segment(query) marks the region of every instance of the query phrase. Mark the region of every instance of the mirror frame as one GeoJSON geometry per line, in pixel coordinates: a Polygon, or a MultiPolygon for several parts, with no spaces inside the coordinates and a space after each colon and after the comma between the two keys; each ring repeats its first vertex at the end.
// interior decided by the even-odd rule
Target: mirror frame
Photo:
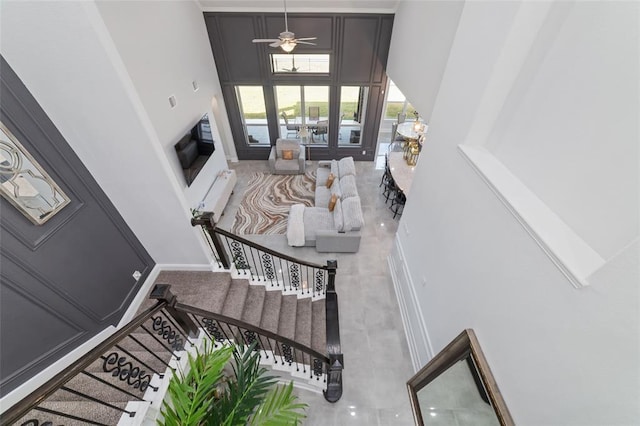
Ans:
{"type": "Polygon", "coordinates": [[[421,369],[407,382],[407,386],[416,425],[423,426],[424,422],[418,399],[417,392],[457,362],[470,356],[475,364],[479,378],[483,385],[492,406],[501,425],[506,426],[511,426],[515,425],[508,409],[478,342],[476,335],[472,329],[466,329],[458,336],[421,369]]]}

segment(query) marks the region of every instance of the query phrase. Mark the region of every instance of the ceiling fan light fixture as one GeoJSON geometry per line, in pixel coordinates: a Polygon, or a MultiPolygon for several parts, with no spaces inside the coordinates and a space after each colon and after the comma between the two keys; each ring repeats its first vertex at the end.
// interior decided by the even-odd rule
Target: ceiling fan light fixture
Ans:
{"type": "Polygon", "coordinates": [[[288,53],[292,52],[295,47],[296,47],[296,43],[290,40],[286,40],[279,46],[283,49],[282,50],[288,53]]]}

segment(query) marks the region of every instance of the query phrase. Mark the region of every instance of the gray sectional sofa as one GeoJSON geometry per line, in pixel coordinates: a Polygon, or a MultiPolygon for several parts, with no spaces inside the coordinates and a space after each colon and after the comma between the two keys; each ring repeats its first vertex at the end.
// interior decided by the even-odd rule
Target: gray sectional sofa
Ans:
{"type": "Polygon", "coordinates": [[[360,200],[356,186],[356,176],[355,165],[352,157],[347,157],[340,160],[320,161],[316,176],[315,207],[309,207],[299,204],[292,206],[289,214],[287,232],[289,246],[315,246],[318,252],[357,252],[360,246],[361,230],[364,225],[363,215],[360,200]],[[328,210],[332,194],[336,194],[337,199],[333,211],[328,210]],[[326,185],[330,172],[335,176],[333,183],[329,189],[326,185]]]}

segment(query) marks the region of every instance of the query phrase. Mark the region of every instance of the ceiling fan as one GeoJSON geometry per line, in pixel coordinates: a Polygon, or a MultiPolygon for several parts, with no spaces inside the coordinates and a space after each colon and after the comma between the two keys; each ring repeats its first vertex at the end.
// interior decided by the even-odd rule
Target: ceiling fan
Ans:
{"type": "Polygon", "coordinates": [[[295,38],[295,34],[288,30],[287,12],[286,5],[286,0],[284,0],[284,9],[285,27],[285,31],[281,32],[278,39],[253,39],[252,42],[255,43],[262,43],[266,42],[271,43],[270,46],[273,47],[281,47],[284,51],[288,53],[292,51],[295,47],[298,44],[317,45],[314,43],[308,42],[308,40],[314,40],[318,37],[299,38],[295,38]]]}

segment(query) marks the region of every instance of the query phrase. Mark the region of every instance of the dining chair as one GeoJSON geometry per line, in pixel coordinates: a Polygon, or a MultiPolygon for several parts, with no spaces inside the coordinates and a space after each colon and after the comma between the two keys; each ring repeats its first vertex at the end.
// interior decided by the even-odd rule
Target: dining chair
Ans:
{"type": "Polygon", "coordinates": [[[327,134],[328,128],[328,120],[319,120],[321,121],[317,121],[317,126],[313,131],[313,135],[321,135],[324,142],[325,140],[326,142],[325,135],[327,134]]]}
{"type": "Polygon", "coordinates": [[[320,117],[319,114],[319,107],[317,106],[311,106],[308,108],[309,112],[308,117],[310,121],[319,121],[320,117]]]}
{"type": "Polygon", "coordinates": [[[288,138],[292,134],[297,138],[298,138],[298,134],[299,126],[298,126],[294,124],[290,124],[287,116],[284,110],[281,114],[282,117],[285,122],[286,130],[287,128],[287,133],[286,137],[288,138]]]}
{"type": "Polygon", "coordinates": [[[406,113],[398,113],[397,119],[397,123],[399,124],[405,122],[406,120],[406,113]]]}

